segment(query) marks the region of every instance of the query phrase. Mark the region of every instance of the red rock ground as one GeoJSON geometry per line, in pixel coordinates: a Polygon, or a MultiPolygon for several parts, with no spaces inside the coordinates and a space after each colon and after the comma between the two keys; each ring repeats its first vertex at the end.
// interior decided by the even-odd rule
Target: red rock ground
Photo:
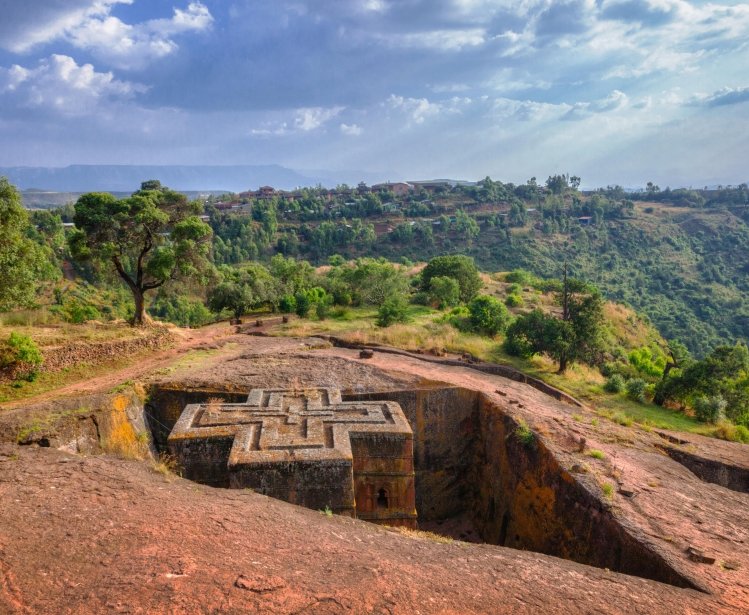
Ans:
{"type": "Polygon", "coordinates": [[[444,613],[715,613],[718,605],[710,596],[536,554],[495,547],[460,543],[444,544],[427,539],[409,537],[381,527],[340,517],[331,517],[248,492],[218,490],[154,473],[141,463],[105,457],[82,458],[54,450],[4,446],[0,462],[0,612],[9,614],[70,613],[192,614],[197,613],[383,613],[397,614],[444,613]]]}
{"type": "MultiPolygon", "coordinates": [[[[152,472],[146,464],[104,456],[80,457],[49,449],[0,445],[0,613],[13,613],[571,613],[747,613],[749,607],[749,495],[704,482],[662,452],[660,436],[603,419],[592,425],[593,412],[558,402],[525,385],[465,368],[435,365],[407,357],[376,353],[372,360],[360,361],[355,351],[323,347],[311,340],[285,340],[230,336],[225,350],[198,367],[153,374],[150,379],[224,385],[234,389],[262,385],[318,383],[352,389],[357,386],[399,388],[427,378],[482,391],[509,413],[523,416],[566,468],[586,463],[594,475],[616,475],[637,497],[614,496],[613,513],[635,527],[679,569],[702,582],[709,593],[681,589],[533,553],[456,542],[444,544],[344,518],[329,517],[247,492],[217,490],[152,472]],[[695,546],[717,560],[712,566],[689,560],[686,547],[695,546]],[[579,451],[579,439],[585,437],[587,447],[603,450],[607,458],[597,461],[579,451]]],[[[698,453],[749,468],[749,447],[689,435],[690,447],[698,453]]],[[[130,371],[127,376],[112,374],[101,386],[87,385],[84,391],[95,391],[148,371],[130,371]]]]}

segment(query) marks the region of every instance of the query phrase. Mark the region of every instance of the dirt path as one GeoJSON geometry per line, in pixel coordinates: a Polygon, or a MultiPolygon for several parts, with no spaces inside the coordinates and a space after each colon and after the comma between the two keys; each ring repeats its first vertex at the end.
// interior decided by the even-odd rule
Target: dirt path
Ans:
{"type": "Polygon", "coordinates": [[[223,344],[234,334],[234,329],[225,323],[218,323],[197,329],[174,329],[176,342],[172,347],[150,354],[138,354],[130,358],[126,366],[107,371],[101,375],[85,380],[77,381],[41,394],[0,404],[0,411],[9,410],[62,397],[107,391],[127,380],[137,380],[171,364],[180,356],[191,350],[223,344]]]}

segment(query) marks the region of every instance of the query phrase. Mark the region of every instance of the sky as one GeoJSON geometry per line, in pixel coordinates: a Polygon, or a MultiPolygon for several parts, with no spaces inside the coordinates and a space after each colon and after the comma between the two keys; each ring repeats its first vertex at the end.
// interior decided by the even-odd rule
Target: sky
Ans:
{"type": "Polygon", "coordinates": [[[615,184],[636,188],[652,180],[663,187],[733,184],[749,181],[749,3],[724,0],[705,2],[678,0],[165,0],[0,0],[0,166],[63,166],[77,164],[278,164],[299,170],[362,170],[383,180],[445,178],[477,180],[486,176],[516,183],[557,173],[579,175],[585,188],[615,184]]]}

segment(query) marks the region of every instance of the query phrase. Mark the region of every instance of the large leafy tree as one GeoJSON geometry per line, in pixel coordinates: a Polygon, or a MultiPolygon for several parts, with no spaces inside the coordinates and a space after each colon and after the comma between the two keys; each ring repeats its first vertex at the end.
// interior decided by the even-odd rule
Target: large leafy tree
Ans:
{"type": "Polygon", "coordinates": [[[219,313],[226,309],[231,310],[238,320],[246,311],[268,305],[274,310],[280,302],[281,294],[279,290],[282,282],[272,276],[270,272],[260,263],[247,263],[240,267],[223,266],[218,269],[223,280],[208,294],[208,305],[215,312],[219,313]]]}
{"type": "Polygon", "coordinates": [[[71,252],[78,261],[90,260],[111,266],[133,294],[135,308],[133,325],[143,325],[145,321],[145,293],[158,288],[170,281],[207,272],[210,267],[209,256],[212,231],[198,216],[201,210],[200,204],[189,202],[184,195],[161,186],[159,182],[153,180],[142,184],[141,189],[128,198],[119,200],[109,193],[87,193],[76,201],[74,221],[77,229],[70,238],[71,252]]]}
{"type": "Polygon", "coordinates": [[[478,270],[472,258],[462,255],[447,255],[432,258],[421,273],[421,280],[422,290],[429,292],[432,278],[442,276],[453,278],[458,282],[460,289],[460,300],[467,303],[474,298],[483,286],[478,270]]]}
{"type": "Polygon", "coordinates": [[[740,424],[749,425],[749,349],[742,342],[732,346],[718,346],[704,359],[697,361],[683,361],[679,374],[673,371],[658,384],[656,391],[659,403],[675,402],[685,406],[695,407],[700,400],[717,396],[725,402],[725,414],[732,420],[740,424]]]}
{"type": "Polygon", "coordinates": [[[380,306],[389,298],[396,295],[406,296],[408,292],[408,281],[402,270],[383,259],[376,260],[367,258],[357,259],[353,266],[344,266],[341,273],[343,279],[350,287],[354,296],[354,302],[358,304],[380,306]]]}
{"type": "Polygon", "coordinates": [[[550,314],[537,310],[518,318],[508,329],[504,345],[506,350],[512,354],[526,357],[543,353],[548,355],[559,363],[559,373],[564,373],[571,362],[579,361],[592,364],[598,360],[602,347],[603,301],[598,290],[576,280],[568,279],[565,272],[565,278],[557,299],[562,309],[561,315],[550,314]]]}
{"type": "Polygon", "coordinates": [[[22,204],[20,195],[14,186],[10,184],[6,178],[0,176],[0,311],[33,305],[39,280],[52,276],[53,269],[44,248],[29,237],[30,228],[28,215],[22,204]]]}

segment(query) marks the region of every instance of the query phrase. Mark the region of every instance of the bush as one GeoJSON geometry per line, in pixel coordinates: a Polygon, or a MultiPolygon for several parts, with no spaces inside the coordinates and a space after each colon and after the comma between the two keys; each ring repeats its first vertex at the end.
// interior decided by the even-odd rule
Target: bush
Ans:
{"type": "Polygon", "coordinates": [[[59,312],[65,321],[75,324],[81,324],[91,320],[96,320],[101,318],[101,314],[97,308],[91,304],[83,303],[74,298],[65,302],[59,312]]]}
{"type": "Polygon", "coordinates": [[[8,340],[0,345],[0,369],[7,370],[11,372],[16,378],[23,378],[31,381],[36,375],[43,362],[43,356],[37,345],[30,337],[19,334],[15,332],[11,332],[8,340]]]}
{"type": "Polygon", "coordinates": [[[395,295],[387,298],[379,308],[376,323],[380,327],[387,327],[395,323],[407,322],[408,318],[407,312],[408,304],[405,298],[400,295],[395,295]]]}
{"type": "Polygon", "coordinates": [[[150,307],[148,311],[153,316],[162,320],[184,327],[194,327],[201,326],[213,321],[213,316],[210,310],[199,300],[192,300],[183,296],[174,296],[172,297],[158,297],[150,307]]]}
{"type": "Polygon", "coordinates": [[[495,335],[506,330],[511,318],[507,309],[500,301],[493,297],[485,295],[482,295],[474,299],[469,305],[470,321],[473,329],[480,333],[491,336],[495,335]]]}
{"type": "Polygon", "coordinates": [[[505,305],[508,307],[513,308],[522,306],[524,303],[523,298],[519,295],[515,294],[511,294],[506,297],[505,301],[505,305]]]}
{"type": "Polygon", "coordinates": [[[633,378],[627,381],[626,386],[627,397],[635,401],[641,402],[645,402],[645,396],[646,384],[644,380],[639,378],[633,378]]]}
{"type": "Polygon", "coordinates": [[[329,314],[330,308],[329,302],[324,301],[316,303],[315,309],[316,315],[319,320],[325,320],[329,314]]]}
{"type": "Polygon", "coordinates": [[[463,332],[468,332],[471,330],[470,315],[468,308],[464,306],[459,306],[454,308],[449,312],[443,316],[436,319],[435,322],[441,323],[443,322],[448,324],[463,332]]]}
{"type": "Polygon", "coordinates": [[[429,306],[431,302],[430,296],[428,292],[423,291],[419,291],[412,295],[410,300],[412,304],[416,305],[429,306]]]}
{"type": "Polygon", "coordinates": [[[437,305],[438,309],[443,309],[456,306],[460,300],[460,286],[457,280],[451,277],[445,276],[435,276],[430,280],[429,294],[430,302],[437,305]]]}
{"type": "Polygon", "coordinates": [[[292,313],[296,311],[296,300],[294,296],[288,294],[281,297],[279,304],[279,310],[284,314],[288,314],[292,313]]]}
{"type": "Polygon", "coordinates": [[[624,391],[626,384],[624,377],[620,374],[614,372],[607,380],[604,386],[604,390],[607,392],[616,394],[624,391]]]}
{"type": "Polygon", "coordinates": [[[518,269],[513,271],[506,274],[505,279],[506,282],[516,284],[521,286],[528,284],[532,277],[530,273],[522,269],[518,269]]]}
{"type": "Polygon", "coordinates": [[[295,309],[295,314],[301,318],[306,318],[308,315],[311,308],[311,303],[310,299],[306,293],[300,292],[294,297],[295,309]]]}
{"type": "Polygon", "coordinates": [[[429,291],[432,278],[446,276],[454,279],[458,282],[460,289],[460,301],[467,302],[475,297],[483,285],[477,268],[472,258],[462,255],[449,255],[432,258],[422,272],[421,276],[422,282],[422,290],[429,291]]]}
{"type": "Polygon", "coordinates": [[[730,421],[723,419],[721,419],[718,423],[713,434],[715,437],[729,441],[738,442],[749,444],[749,429],[748,429],[742,425],[735,425],[730,421]]]}
{"type": "Polygon", "coordinates": [[[517,440],[523,445],[527,447],[533,447],[535,444],[535,435],[524,419],[520,418],[517,422],[517,426],[515,429],[514,434],[517,440]]]}
{"type": "Polygon", "coordinates": [[[713,396],[699,397],[694,400],[693,406],[696,418],[701,422],[715,424],[719,422],[724,416],[727,403],[725,399],[718,395],[713,396]]]}

